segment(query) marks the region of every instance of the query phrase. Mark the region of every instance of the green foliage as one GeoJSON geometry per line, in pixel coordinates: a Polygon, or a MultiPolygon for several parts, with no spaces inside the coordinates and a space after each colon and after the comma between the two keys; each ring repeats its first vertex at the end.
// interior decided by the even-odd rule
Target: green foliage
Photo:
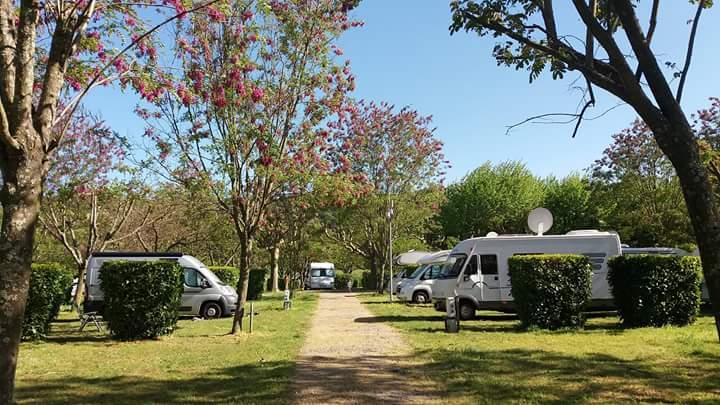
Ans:
{"type": "Polygon", "coordinates": [[[553,213],[554,221],[552,229],[552,233],[563,234],[578,229],[596,229],[600,226],[599,213],[599,208],[593,199],[589,180],[575,174],[562,179],[551,177],[545,180],[545,192],[544,201],[542,205],[553,213]]]}
{"type": "Polygon", "coordinates": [[[629,327],[674,325],[683,326],[693,323],[698,315],[701,297],[701,264],[699,258],[687,256],[653,255],[629,255],[612,258],[609,263],[610,267],[608,278],[617,308],[624,325],[629,327]]]}
{"type": "Polygon", "coordinates": [[[249,272],[249,279],[247,300],[258,300],[262,299],[262,296],[265,289],[266,281],[269,275],[269,271],[265,269],[254,269],[249,272]]]}
{"type": "Polygon", "coordinates": [[[584,325],[585,319],[582,312],[591,297],[591,284],[592,268],[588,258],[580,255],[528,255],[524,256],[514,256],[508,259],[512,291],[516,308],[523,327],[538,327],[552,330],[562,328],[580,327],[584,325]]]}
{"type": "Polygon", "coordinates": [[[131,340],[152,338],[172,333],[177,323],[183,290],[183,270],[177,263],[160,261],[147,262],[137,261],[114,261],[104,263],[99,274],[104,294],[104,317],[112,336],[121,340],[131,340]]]}
{"type": "Polygon", "coordinates": [[[210,266],[209,269],[224,283],[232,287],[236,287],[238,283],[240,277],[240,273],[238,268],[230,266],[210,266]]]}
{"type": "Polygon", "coordinates": [[[366,271],[368,272],[363,272],[361,277],[363,289],[364,288],[373,290],[377,288],[378,278],[380,276],[370,271],[366,271]]]}
{"type": "Polygon", "coordinates": [[[40,264],[32,264],[32,271],[30,279],[30,285],[23,324],[22,336],[23,340],[30,340],[42,338],[48,333],[51,321],[57,317],[60,307],[65,301],[73,280],[73,273],[58,263],[52,263],[40,264]]]}
{"type": "Polygon", "coordinates": [[[489,161],[473,171],[459,183],[448,186],[446,190],[446,202],[441,208],[439,219],[447,235],[463,238],[484,235],[491,231],[502,233],[521,233],[525,231],[526,215],[543,202],[543,183],[531,173],[523,163],[509,161],[493,166],[489,161]]]}
{"type": "Polygon", "coordinates": [[[335,276],[335,289],[347,289],[347,283],[349,279],[353,279],[352,288],[355,289],[360,289],[365,288],[366,274],[370,274],[369,270],[354,270],[350,273],[347,273],[336,269],[335,276]]]}

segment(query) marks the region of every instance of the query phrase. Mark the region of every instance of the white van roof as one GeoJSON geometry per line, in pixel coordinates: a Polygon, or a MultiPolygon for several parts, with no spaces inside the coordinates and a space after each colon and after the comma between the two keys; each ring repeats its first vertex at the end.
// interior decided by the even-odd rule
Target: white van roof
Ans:
{"type": "Polygon", "coordinates": [[[325,262],[314,262],[310,263],[310,268],[313,269],[334,269],[334,265],[333,263],[325,262]]]}
{"type": "Polygon", "coordinates": [[[419,264],[419,260],[432,253],[430,252],[412,250],[398,255],[393,259],[394,264],[402,266],[415,266],[419,264]]]}
{"type": "Polygon", "coordinates": [[[422,265],[423,264],[430,264],[444,262],[447,258],[450,253],[450,250],[445,250],[433,253],[432,253],[425,256],[418,260],[418,264],[422,265]]]}

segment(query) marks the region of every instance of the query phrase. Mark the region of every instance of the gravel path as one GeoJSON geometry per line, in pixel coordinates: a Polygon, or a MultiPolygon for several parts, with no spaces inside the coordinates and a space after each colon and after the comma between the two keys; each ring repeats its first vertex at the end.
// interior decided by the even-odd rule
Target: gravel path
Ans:
{"type": "Polygon", "coordinates": [[[323,292],[299,358],[293,390],[296,403],[376,403],[380,402],[403,403],[430,403],[439,402],[439,395],[434,385],[421,375],[412,355],[412,351],[396,330],[384,323],[375,321],[374,317],[361,303],[354,294],[338,292],[323,292]]]}

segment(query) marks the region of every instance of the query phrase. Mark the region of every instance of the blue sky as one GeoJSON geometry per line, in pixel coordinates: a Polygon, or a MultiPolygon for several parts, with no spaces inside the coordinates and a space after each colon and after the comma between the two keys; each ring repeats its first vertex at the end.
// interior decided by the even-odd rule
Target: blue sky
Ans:
{"type": "MultiPolygon", "coordinates": [[[[448,29],[451,17],[447,0],[364,0],[354,12],[356,18],[365,21],[365,27],[349,31],[340,42],[357,78],[356,98],[389,102],[398,106],[409,105],[426,115],[433,115],[437,135],[445,144],[445,154],[453,166],[448,172],[448,180],[456,180],[486,161],[522,160],[535,174],[560,176],[585,169],[600,156],[611,140],[611,135],[628,126],[636,116],[628,106],[616,108],[599,119],[584,122],[577,138],[571,139],[572,126],[528,124],[506,135],[506,127],[534,115],[552,112],[574,112],[581,96],[570,88],[574,74],[563,80],[553,81],[548,74],[529,85],[527,72],[497,66],[491,55],[494,39],[461,33],[450,36],[448,29]]],[[[704,13],[698,34],[693,63],[683,99],[683,106],[689,113],[707,105],[707,97],[720,95],[718,68],[720,64],[720,6],[704,13]]],[[[662,2],[658,28],[653,47],[660,60],[682,63],[689,30],[687,23],[695,11],[686,0],[662,2]]],[[[142,133],[141,124],[133,113],[136,97],[120,94],[115,89],[102,89],[91,94],[85,102],[91,109],[101,111],[106,120],[120,133],[132,137],[142,133]]],[[[570,32],[578,27],[577,19],[570,9],[570,2],[562,1],[558,15],[560,32],[570,32]]],[[[597,107],[587,115],[593,118],[619,102],[611,96],[599,94],[597,107]]]]}

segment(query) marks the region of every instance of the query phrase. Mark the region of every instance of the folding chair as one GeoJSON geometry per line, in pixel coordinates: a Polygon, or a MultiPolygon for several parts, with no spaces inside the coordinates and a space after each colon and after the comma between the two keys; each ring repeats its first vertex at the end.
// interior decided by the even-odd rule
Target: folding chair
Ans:
{"type": "Polygon", "coordinates": [[[83,313],[80,317],[81,323],[79,331],[83,331],[84,327],[89,323],[93,323],[99,332],[102,332],[102,327],[100,323],[103,318],[95,311],[89,312],[83,313]]]}

